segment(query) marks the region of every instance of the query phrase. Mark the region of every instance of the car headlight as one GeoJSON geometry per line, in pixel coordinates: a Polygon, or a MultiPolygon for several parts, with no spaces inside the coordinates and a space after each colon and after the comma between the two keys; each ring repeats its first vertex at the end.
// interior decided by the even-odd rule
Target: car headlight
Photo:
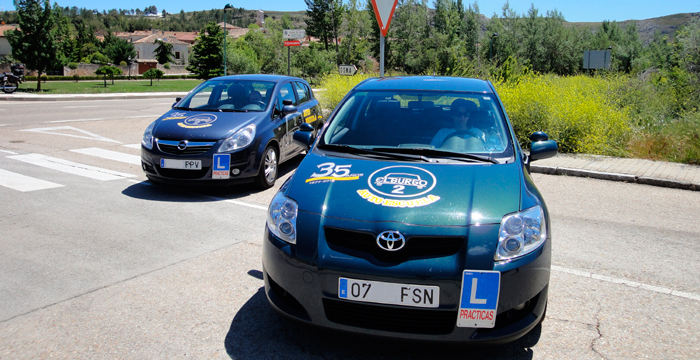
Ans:
{"type": "Polygon", "coordinates": [[[256,124],[251,124],[237,131],[230,137],[225,140],[219,148],[218,152],[225,152],[237,150],[242,149],[246,147],[252,143],[255,137],[256,131],[256,124]]]}
{"type": "Polygon", "coordinates": [[[285,196],[282,192],[278,192],[273,199],[269,207],[267,225],[269,229],[274,235],[287,242],[294,244],[296,243],[296,223],[298,208],[297,202],[285,196]]]}
{"type": "Polygon", "coordinates": [[[507,215],[502,218],[499,233],[499,241],[494,260],[500,261],[505,260],[511,260],[528,254],[536,250],[543,244],[547,237],[547,232],[545,216],[542,207],[538,205],[520,212],[507,215]]]}
{"type": "Polygon", "coordinates": [[[142,145],[146,148],[150,150],[153,148],[153,130],[155,125],[155,121],[154,121],[147,127],[143,135],[142,141],[142,145]]]}

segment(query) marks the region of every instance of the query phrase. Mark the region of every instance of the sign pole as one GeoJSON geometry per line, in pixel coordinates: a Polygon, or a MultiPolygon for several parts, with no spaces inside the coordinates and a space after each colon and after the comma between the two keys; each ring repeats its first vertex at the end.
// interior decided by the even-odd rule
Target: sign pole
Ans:
{"type": "Polygon", "coordinates": [[[371,0],[373,9],[376,17],[380,32],[380,77],[384,77],[385,49],[385,40],[391,20],[393,16],[398,0],[371,0]]]}
{"type": "Polygon", "coordinates": [[[384,72],[385,54],[384,47],[385,39],[384,35],[380,34],[380,77],[384,77],[384,72]]]}
{"type": "Polygon", "coordinates": [[[291,72],[290,58],[291,56],[291,47],[287,47],[288,49],[288,76],[290,76],[291,72]]]}

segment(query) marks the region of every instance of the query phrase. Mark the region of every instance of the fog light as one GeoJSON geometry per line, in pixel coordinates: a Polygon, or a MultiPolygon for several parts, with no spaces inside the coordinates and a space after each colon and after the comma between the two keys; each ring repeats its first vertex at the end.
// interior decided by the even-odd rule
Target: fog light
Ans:
{"type": "Polygon", "coordinates": [[[237,175],[240,174],[240,170],[236,168],[235,168],[231,170],[231,172],[233,175],[237,175]]]}
{"type": "Polygon", "coordinates": [[[527,303],[527,302],[520,304],[514,307],[513,310],[519,311],[520,310],[524,309],[526,307],[527,303]]]}

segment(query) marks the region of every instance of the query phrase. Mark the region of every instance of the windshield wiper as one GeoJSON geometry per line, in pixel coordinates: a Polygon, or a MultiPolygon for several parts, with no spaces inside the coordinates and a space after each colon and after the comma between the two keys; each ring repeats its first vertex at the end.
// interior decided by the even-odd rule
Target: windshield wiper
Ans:
{"type": "Polygon", "coordinates": [[[188,107],[175,107],[172,109],[181,110],[189,111],[194,110],[188,107]]]}
{"type": "Polygon", "coordinates": [[[386,153],[398,153],[402,154],[425,155],[454,160],[463,161],[467,160],[473,162],[487,162],[495,164],[499,164],[499,162],[488,156],[470,154],[423,148],[372,148],[373,151],[380,151],[386,153]]]}
{"type": "Polygon", "coordinates": [[[373,149],[369,149],[359,148],[347,145],[327,144],[319,144],[318,147],[322,149],[330,150],[340,152],[354,154],[358,154],[379,156],[402,160],[416,160],[428,162],[431,162],[431,160],[422,155],[416,156],[411,156],[411,154],[401,155],[394,153],[389,153],[385,152],[377,151],[373,149]]]}

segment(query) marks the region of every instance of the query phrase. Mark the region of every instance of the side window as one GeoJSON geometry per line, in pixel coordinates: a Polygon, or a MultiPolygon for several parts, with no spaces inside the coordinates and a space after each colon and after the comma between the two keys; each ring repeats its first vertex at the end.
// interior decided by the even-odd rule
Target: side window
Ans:
{"type": "Polygon", "coordinates": [[[293,105],[299,105],[295,97],[293,88],[291,83],[285,83],[279,90],[277,94],[277,107],[281,110],[283,106],[283,100],[291,100],[293,105]]]}
{"type": "Polygon", "coordinates": [[[310,100],[311,100],[310,93],[308,89],[303,83],[299,82],[294,82],[296,88],[297,94],[298,99],[299,97],[299,103],[304,103],[310,100]]]}
{"type": "Polygon", "coordinates": [[[273,115],[274,118],[278,117],[282,110],[283,106],[283,100],[291,100],[294,105],[298,104],[295,97],[293,88],[291,83],[285,83],[276,93],[276,99],[274,104],[275,108],[273,115]]]}

